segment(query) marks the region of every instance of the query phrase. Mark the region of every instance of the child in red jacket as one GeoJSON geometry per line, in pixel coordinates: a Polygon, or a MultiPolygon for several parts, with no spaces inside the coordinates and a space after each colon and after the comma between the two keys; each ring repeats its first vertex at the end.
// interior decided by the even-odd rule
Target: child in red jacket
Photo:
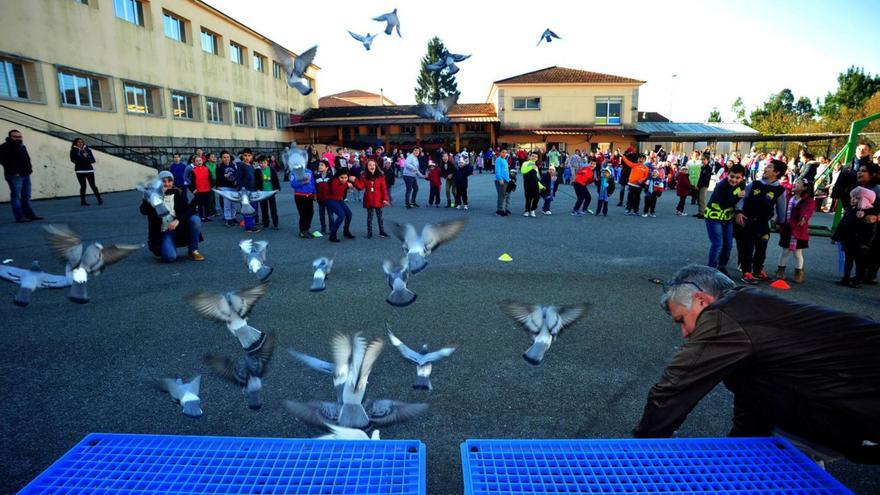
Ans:
{"type": "Polygon", "coordinates": [[[788,201],[786,210],[785,223],[779,226],[780,237],[779,244],[782,249],[778,264],[777,279],[784,279],[786,270],[786,260],[789,254],[794,254],[796,265],[793,281],[797,283],[804,283],[804,260],[803,251],[809,247],[809,221],[816,209],[813,186],[802,180],[794,183],[792,191],[792,198],[788,201]]]}
{"type": "Polygon", "coordinates": [[[430,185],[430,191],[428,203],[429,208],[432,205],[439,209],[440,205],[440,190],[442,181],[442,177],[440,168],[433,161],[429,163],[429,169],[426,178],[430,185]]]}
{"type": "Polygon", "coordinates": [[[676,178],[676,194],[679,199],[679,201],[676,207],[676,216],[685,216],[684,209],[686,200],[692,193],[693,188],[690,182],[687,165],[682,165],[679,169],[676,178]]]}
{"type": "Polygon", "coordinates": [[[321,234],[326,234],[328,222],[333,222],[332,213],[327,207],[326,202],[328,198],[330,181],[332,181],[333,177],[329,161],[323,159],[319,162],[318,171],[315,176],[316,190],[316,198],[319,208],[319,216],[321,227],[321,234]]]}
{"type": "Polygon", "coordinates": [[[384,171],[379,169],[375,160],[369,159],[366,165],[366,170],[362,172],[360,178],[356,181],[355,186],[358,190],[363,190],[363,207],[367,209],[367,238],[372,238],[372,220],[374,213],[376,217],[379,230],[379,238],[387,238],[388,236],[384,230],[384,226],[382,210],[384,206],[390,205],[387,187],[385,179],[384,171]]]}

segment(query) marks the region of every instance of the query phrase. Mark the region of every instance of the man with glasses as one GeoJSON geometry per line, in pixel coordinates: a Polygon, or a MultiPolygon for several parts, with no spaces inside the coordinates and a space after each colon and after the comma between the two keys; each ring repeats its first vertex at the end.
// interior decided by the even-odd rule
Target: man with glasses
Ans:
{"type": "Polygon", "coordinates": [[[0,147],[0,162],[4,169],[4,175],[10,189],[10,201],[16,223],[28,223],[35,220],[44,219],[34,212],[30,204],[32,164],[26,147],[23,143],[23,138],[21,132],[17,130],[10,130],[4,143],[0,147]]]}
{"type": "Polygon", "coordinates": [[[708,266],[690,265],[679,270],[672,281],[665,282],[661,305],[679,326],[686,342],[650,391],[642,418],[633,434],[638,437],[668,437],[673,435],[699,401],[721,381],[734,395],[733,423],[729,436],[768,436],[776,429],[838,453],[856,462],[880,464],[880,328],[880,324],[867,318],[822,307],[790,301],[748,287],[738,287],[726,276],[708,266]]]}

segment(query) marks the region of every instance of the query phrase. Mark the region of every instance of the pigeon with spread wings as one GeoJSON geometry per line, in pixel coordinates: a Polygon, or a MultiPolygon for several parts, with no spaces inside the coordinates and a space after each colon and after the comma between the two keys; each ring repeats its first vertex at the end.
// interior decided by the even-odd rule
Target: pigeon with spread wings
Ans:
{"type": "Polygon", "coordinates": [[[259,300],[267,291],[269,283],[265,282],[249,288],[222,294],[202,292],[191,294],[185,298],[199,314],[205,318],[224,323],[232,335],[236,337],[243,348],[248,351],[260,348],[266,336],[260,331],[247,324],[247,316],[259,300]]]}
{"type": "Polygon", "coordinates": [[[268,364],[272,357],[274,350],[274,337],[270,334],[266,334],[266,337],[259,349],[252,350],[234,360],[226,356],[206,355],[205,361],[217,375],[224,379],[242,386],[242,392],[246,396],[249,408],[255,410],[262,408],[262,400],[260,394],[263,387],[263,378],[268,364]]]}
{"type": "Polygon", "coordinates": [[[421,117],[434,120],[438,122],[447,123],[449,122],[448,111],[457,104],[459,95],[457,92],[442,99],[434,104],[423,104],[416,106],[414,112],[421,117]]]}
{"type": "Polygon", "coordinates": [[[545,41],[548,43],[552,42],[554,38],[557,39],[562,39],[558,35],[548,28],[542,33],[538,43],[536,46],[540,45],[541,41],[545,41]]]}
{"type": "Polygon", "coordinates": [[[456,351],[456,346],[448,346],[429,353],[428,344],[423,344],[420,350],[416,351],[412,349],[405,344],[393,334],[389,326],[386,323],[386,327],[390,342],[395,346],[404,358],[416,364],[417,368],[417,376],[412,388],[425,390],[429,391],[433,389],[430,377],[434,363],[452,355],[456,351]]]}
{"type": "Polygon", "coordinates": [[[349,30],[348,33],[356,40],[362,43],[365,49],[368,51],[371,49],[371,45],[374,40],[377,36],[369,33],[365,35],[360,35],[353,32],[349,30]]]}
{"type": "Polygon", "coordinates": [[[244,215],[253,215],[256,211],[254,205],[277,194],[279,190],[267,191],[249,191],[245,189],[238,191],[233,191],[221,190],[214,188],[213,191],[220,196],[238,205],[240,212],[244,215]]]}
{"type": "Polygon", "coordinates": [[[411,273],[415,274],[425,269],[427,265],[426,257],[441,245],[450,241],[457,237],[466,224],[465,218],[451,221],[425,225],[420,235],[412,224],[402,224],[391,222],[392,233],[403,242],[403,248],[406,253],[408,266],[411,273]]]}
{"type": "Polygon", "coordinates": [[[396,7],[393,11],[373,18],[373,21],[386,22],[386,27],[384,31],[386,35],[391,35],[393,30],[397,30],[396,31],[399,37],[402,37],[400,30],[400,23],[399,19],[397,15],[397,10],[396,7]]]}
{"type": "Polygon", "coordinates": [[[31,301],[31,295],[37,289],[58,289],[70,287],[72,283],[72,279],[68,276],[55,275],[44,272],[40,267],[39,262],[34,260],[30,269],[25,269],[7,265],[0,265],[0,278],[12,283],[19,285],[19,290],[13,299],[13,303],[18,306],[25,307],[29,305],[31,301]]]}
{"type": "Polygon", "coordinates": [[[317,49],[317,45],[310,48],[298,56],[292,59],[290,54],[278,44],[273,43],[272,47],[275,54],[276,59],[284,64],[288,85],[294,88],[304,96],[312,93],[314,89],[305,76],[305,72],[312,63],[315,57],[317,49]]]}
{"type": "Polygon", "coordinates": [[[523,358],[531,365],[540,365],[546,352],[562,331],[585,315],[589,307],[585,304],[570,306],[551,306],[528,304],[511,301],[504,301],[499,304],[504,312],[523,326],[530,334],[533,340],[533,345],[523,354],[523,358]]]}
{"type": "Polygon", "coordinates": [[[249,271],[258,277],[260,281],[265,281],[272,273],[274,269],[265,264],[266,261],[268,241],[253,241],[251,238],[240,241],[239,245],[244,257],[249,271]]]}

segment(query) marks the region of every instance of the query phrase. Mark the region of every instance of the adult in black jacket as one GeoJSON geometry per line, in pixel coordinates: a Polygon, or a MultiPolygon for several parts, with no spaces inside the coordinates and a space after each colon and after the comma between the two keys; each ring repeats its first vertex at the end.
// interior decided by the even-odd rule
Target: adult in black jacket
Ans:
{"type": "MultiPolygon", "coordinates": [[[[630,174],[632,168],[624,166],[621,166],[620,174],[618,182],[621,186],[619,194],[619,201],[617,205],[619,207],[623,207],[624,196],[626,192],[630,174]]],[[[637,155],[634,155],[634,153],[630,153],[627,158],[634,162],[637,161],[637,155]]],[[[615,154],[619,156],[621,151],[618,149],[615,154]]]]}
{"type": "Polygon", "coordinates": [[[444,179],[445,183],[445,191],[447,202],[446,209],[455,206],[456,189],[455,178],[456,166],[449,154],[444,152],[442,154],[438,163],[440,167],[441,175],[444,179]]]}
{"type": "Polygon", "coordinates": [[[733,424],[729,436],[769,436],[775,428],[839,453],[856,462],[879,464],[880,457],[880,324],[866,317],[784,299],[753,288],[737,287],[730,279],[709,267],[693,265],[681,269],[666,285],[661,304],[680,327],[686,341],[650,392],[642,418],[633,434],[638,437],[671,437],[700,400],[722,381],[734,394],[733,424]]]}
{"type": "Polygon", "coordinates": [[[710,185],[713,172],[713,167],[710,156],[707,154],[703,154],[701,158],[701,167],[697,183],[698,197],[698,204],[699,206],[698,213],[693,215],[701,219],[707,206],[708,194],[708,190],[710,185]]]}
{"type": "Polygon", "coordinates": [[[151,252],[166,262],[174,262],[177,257],[176,251],[178,247],[188,247],[188,255],[190,259],[201,262],[204,258],[199,251],[199,243],[201,239],[201,220],[192,210],[182,192],[173,186],[173,175],[167,171],[161,171],[158,176],[162,179],[165,205],[171,214],[165,217],[160,217],[152,206],[145,199],[140,206],[140,212],[148,218],[148,246],[151,252]]]}
{"type": "Polygon", "coordinates": [[[10,130],[4,143],[0,147],[0,162],[4,169],[4,176],[10,188],[10,202],[16,223],[25,223],[35,220],[43,219],[35,213],[30,205],[32,164],[27,149],[24,144],[21,132],[17,130],[10,130]]]}
{"type": "Polygon", "coordinates": [[[91,149],[86,146],[82,138],[75,138],[72,142],[72,146],[70,152],[70,161],[74,164],[76,176],[79,183],[81,203],[82,206],[90,206],[85,197],[86,185],[87,180],[91,189],[97,200],[99,205],[103,204],[100,194],[95,184],[94,167],[95,159],[91,149]]]}

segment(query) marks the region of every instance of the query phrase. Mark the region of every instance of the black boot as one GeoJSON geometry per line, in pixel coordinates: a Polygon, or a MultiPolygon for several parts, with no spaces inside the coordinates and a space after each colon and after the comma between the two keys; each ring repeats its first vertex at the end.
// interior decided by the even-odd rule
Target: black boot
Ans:
{"type": "Polygon", "coordinates": [[[337,243],[340,242],[340,241],[336,235],[335,233],[330,235],[329,240],[331,242],[337,243]]]}
{"type": "Polygon", "coordinates": [[[356,237],[348,231],[345,231],[343,235],[345,238],[350,239],[355,239],[356,237]]]}

